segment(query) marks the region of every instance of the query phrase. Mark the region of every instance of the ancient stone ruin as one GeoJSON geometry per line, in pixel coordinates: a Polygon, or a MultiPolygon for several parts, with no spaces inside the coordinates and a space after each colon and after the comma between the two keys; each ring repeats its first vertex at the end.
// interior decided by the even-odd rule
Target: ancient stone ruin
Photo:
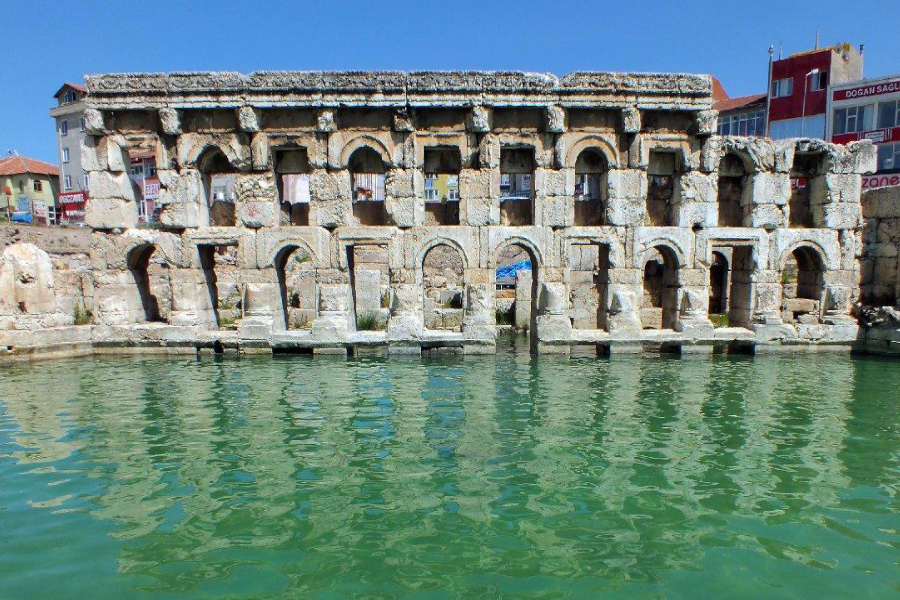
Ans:
{"type": "Polygon", "coordinates": [[[0,340],[10,354],[36,349],[132,348],[186,351],[208,348],[254,351],[345,353],[376,346],[403,353],[439,350],[482,353],[495,351],[499,323],[527,329],[533,351],[564,353],[581,346],[608,353],[672,348],[684,352],[852,347],[862,336],[852,310],[860,295],[862,241],[861,174],[874,170],[875,154],[870,142],[838,146],[811,139],[779,140],[716,136],[710,77],[678,74],[574,73],[563,77],[521,72],[259,72],[89,75],[88,141],[82,152],[91,187],[86,219],[93,231],[90,251],[77,276],[35,248],[9,247],[0,262],[0,340]],[[130,157],[155,155],[163,205],[159,228],[138,228],[138,196],[128,176],[130,157]],[[520,265],[512,275],[498,278],[498,266],[520,265]]]}

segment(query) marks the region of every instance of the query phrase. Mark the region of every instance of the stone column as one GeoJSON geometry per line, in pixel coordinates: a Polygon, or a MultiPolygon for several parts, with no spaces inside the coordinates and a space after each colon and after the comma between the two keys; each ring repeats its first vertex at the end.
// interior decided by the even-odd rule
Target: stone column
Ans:
{"type": "Polygon", "coordinates": [[[568,304],[568,290],[566,284],[561,282],[541,282],[537,307],[536,329],[532,334],[537,341],[537,352],[542,353],[555,353],[568,354],[571,350],[572,325],[566,313],[568,304]]]}
{"type": "Polygon", "coordinates": [[[205,329],[215,329],[217,325],[214,311],[204,271],[196,268],[180,268],[172,271],[170,276],[172,293],[172,312],[170,321],[172,325],[205,329]]]}
{"type": "Polygon", "coordinates": [[[246,283],[243,300],[244,316],[239,325],[238,331],[240,339],[259,340],[268,340],[272,336],[276,311],[275,303],[278,296],[278,285],[273,283],[246,283]]]}
{"type": "Polygon", "coordinates": [[[387,337],[389,344],[389,352],[398,354],[416,354],[421,352],[420,341],[424,331],[424,320],[422,286],[417,283],[392,283],[391,290],[390,315],[388,323],[387,337]]]}

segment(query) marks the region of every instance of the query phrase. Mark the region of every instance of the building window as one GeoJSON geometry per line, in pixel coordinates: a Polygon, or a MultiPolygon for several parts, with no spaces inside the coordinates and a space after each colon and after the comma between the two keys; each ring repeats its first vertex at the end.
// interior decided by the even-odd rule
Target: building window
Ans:
{"type": "Polygon", "coordinates": [[[878,128],[892,128],[900,125],[900,102],[896,101],[891,101],[887,102],[883,102],[878,105],[878,128]]]}
{"type": "Polygon", "coordinates": [[[131,166],[129,172],[131,176],[138,177],[142,176],[144,171],[142,162],[131,166]]]}
{"type": "Polygon", "coordinates": [[[69,150],[69,148],[65,147],[67,148],[63,148],[62,155],[63,164],[64,163],[68,163],[70,159],[69,150]]]}
{"type": "Polygon", "coordinates": [[[86,118],[82,117],[80,119],[80,127],[81,131],[84,131],[86,127],[85,119],[86,118]]]}
{"type": "Polygon", "coordinates": [[[424,189],[425,197],[425,202],[433,202],[440,201],[439,190],[435,189],[424,189]]]}
{"type": "Polygon", "coordinates": [[[877,156],[877,171],[895,170],[900,170],[900,143],[890,143],[878,145],[877,156]]]}
{"type": "Polygon", "coordinates": [[[88,180],[89,180],[87,172],[83,172],[83,186],[86,191],[88,188],[88,180]]]}
{"type": "Polygon", "coordinates": [[[72,90],[68,90],[65,94],[63,100],[64,103],[72,103],[76,101],[75,92],[72,90]]]}
{"type": "Polygon", "coordinates": [[[765,110],[723,116],[719,118],[717,128],[719,135],[761,136],[765,135],[765,110]]]}
{"type": "Polygon", "coordinates": [[[68,121],[63,119],[60,123],[60,135],[62,136],[66,136],[68,132],[68,121]]]}
{"type": "Polygon", "coordinates": [[[33,191],[37,192],[41,192],[43,188],[42,186],[42,182],[34,179],[33,184],[33,191]]]}
{"type": "Polygon", "coordinates": [[[826,89],[827,85],[827,72],[818,72],[811,75],[809,86],[809,91],[818,91],[826,89]]]}
{"type": "Polygon", "coordinates": [[[771,96],[775,98],[791,96],[793,92],[793,78],[784,78],[772,82],[771,96]]]}
{"type": "Polygon", "coordinates": [[[835,111],[834,118],[834,135],[839,135],[847,133],[853,133],[871,130],[874,124],[874,104],[865,105],[842,108],[835,111]]]}
{"type": "Polygon", "coordinates": [[[72,189],[72,183],[71,176],[69,175],[65,175],[64,180],[64,188],[67,192],[68,191],[72,189]]]}

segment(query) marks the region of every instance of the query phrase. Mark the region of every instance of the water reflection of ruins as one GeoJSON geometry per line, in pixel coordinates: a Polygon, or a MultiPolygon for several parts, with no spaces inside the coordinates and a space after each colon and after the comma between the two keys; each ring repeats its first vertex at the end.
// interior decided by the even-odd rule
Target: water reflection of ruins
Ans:
{"type": "MultiPolygon", "coordinates": [[[[871,382],[879,364],[840,357],[804,358],[625,359],[612,362],[519,357],[396,360],[84,361],[51,373],[12,367],[0,380],[0,464],[32,467],[7,472],[11,486],[42,480],[50,497],[47,510],[65,508],[70,499],[52,500],[54,480],[86,476],[100,483],[88,514],[113,526],[111,535],[121,542],[119,570],[159,579],[159,585],[188,587],[254,562],[245,552],[249,546],[282,556],[274,568],[292,572],[298,589],[313,590],[316,574],[356,564],[375,583],[392,577],[391,556],[403,555],[426,572],[447,554],[472,558],[458,569],[495,570],[510,576],[531,572],[553,577],[606,576],[608,581],[656,581],[675,568],[697,569],[707,556],[709,542],[809,565],[821,560],[815,546],[751,533],[759,522],[794,527],[819,526],[822,513],[898,511],[900,420],[871,382]],[[482,549],[505,547],[506,559],[496,564],[482,549]],[[179,577],[165,578],[157,568],[164,562],[179,577]],[[441,553],[430,547],[436,536],[444,541],[441,553]]],[[[835,529],[851,542],[859,535],[897,546],[897,533],[856,530],[849,520],[835,529]]]]}

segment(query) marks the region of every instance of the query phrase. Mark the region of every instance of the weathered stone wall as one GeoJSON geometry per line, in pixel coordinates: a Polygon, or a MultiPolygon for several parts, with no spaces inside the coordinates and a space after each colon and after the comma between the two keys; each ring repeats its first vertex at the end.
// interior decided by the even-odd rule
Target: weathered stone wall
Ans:
{"type": "MultiPolygon", "coordinates": [[[[850,312],[859,295],[862,248],[861,175],[875,166],[870,142],[839,146],[808,139],[778,141],[715,136],[710,79],[704,76],[577,73],[563,77],[526,73],[261,73],[246,76],[232,73],[103,75],[88,77],[90,103],[84,159],[92,187],[86,218],[95,231],[91,254],[91,292],[95,343],[312,348],[323,353],[380,344],[402,353],[441,345],[482,352],[495,347],[497,306],[495,269],[515,253],[529,257],[534,271],[518,280],[514,321],[529,328],[534,350],[566,353],[573,343],[635,348],[635,344],[675,344],[691,350],[738,342],[768,347],[854,344],[859,334],[850,312]],[[137,206],[127,171],[134,152],[155,153],[164,206],[161,231],[137,229],[137,206]],[[729,266],[727,311],[740,327],[715,327],[709,316],[710,276],[714,250],[741,263],[729,266]],[[458,216],[425,210],[426,173],[437,164],[443,173],[458,166],[458,216]],[[308,180],[309,200],[299,211],[280,202],[288,174],[308,180]],[[457,256],[452,287],[424,261],[438,247],[438,256],[457,256]],[[587,177],[602,188],[588,208],[575,206],[587,177]],[[213,190],[223,176],[233,181],[234,202],[213,190]],[[795,261],[805,285],[794,288],[783,272],[795,261]],[[794,321],[791,300],[814,307],[794,321]],[[659,265],[658,282],[647,281],[650,261],[659,265]],[[792,193],[791,178],[803,177],[802,193],[792,193]],[[290,260],[303,255],[303,268],[290,260]]],[[[0,281],[15,281],[22,259],[9,256],[0,281]]],[[[30,328],[28,320],[13,316],[5,322],[20,330],[30,328]]],[[[65,312],[47,295],[40,310],[65,312]]]]}

